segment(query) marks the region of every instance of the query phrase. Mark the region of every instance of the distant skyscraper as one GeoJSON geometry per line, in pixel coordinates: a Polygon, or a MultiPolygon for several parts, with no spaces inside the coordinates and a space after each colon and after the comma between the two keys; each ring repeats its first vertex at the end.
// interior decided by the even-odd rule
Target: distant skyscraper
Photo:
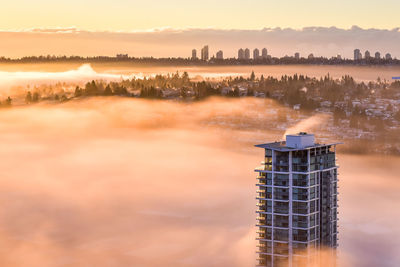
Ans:
{"type": "Polygon", "coordinates": [[[365,59],[369,59],[370,57],[370,53],[367,49],[365,52],[365,57],[364,55],[365,59]]]}
{"type": "Polygon", "coordinates": [[[247,47],[244,52],[245,55],[245,59],[248,60],[250,59],[250,51],[247,47]]]}
{"type": "Polygon", "coordinates": [[[378,59],[378,61],[381,57],[380,52],[376,52],[375,55],[375,59],[378,59]]]}
{"type": "Polygon", "coordinates": [[[308,59],[314,59],[314,57],[313,53],[312,53],[308,55],[308,59]]]}
{"type": "Polygon", "coordinates": [[[216,53],[216,58],[219,59],[223,59],[223,52],[224,51],[220,50],[216,53]]]}
{"type": "Polygon", "coordinates": [[[255,60],[259,59],[260,55],[259,49],[255,48],[253,51],[253,59],[255,60]]]}
{"type": "Polygon", "coordinates": [[[296,60],[300,59],[300,55],[297,51],[295,54],[295,58],[296,60]]]}
{"type": "Polygon", "coordinates": [[[392,58],[390,53],[387,53],[385,56],[386,61],[387,60],[391,60],[392,58]]]}
{"type": "Polygon", "coordinates": [[[363,59],[362,58],[362,56],[360,55],[362,55],[359,49],[355,49],[354,52],[354,59],[355,61],[363,59]]]}
{"type": "Polygon", "coordinates": [[[263,59],[267,59],[268,57],[268,50],[265,48],[263,48],[262,51],[262,57],[263,59]]]}
{"type": "Polygon", "coordinates": [[[196,49],[193,49],[192,52],[192,60],[198,59],[197,58],[197,53],[196,49]]]}
{"type": "Polygon", "coordinates": [[[203,47],[201,51],[201,58],[203,61],[207,61],[209,58],[209,49],[208,45],[207,45],[203,47]]]}
{"type": "Polygon", "coordinates": [[[257,191],[258,221],[257,225],[258,255],[258,266],[278,267],[287,266],[293,267],[304,266],[332,266],[328,263],[322,264],[319,260],[319,249],[326,247],[334,248],[330,251],[335,256],[335,249],[338,245],[337,240],[337,201],[337,182],[336,147],[337,143],[329,144],[318,144],[314,142],[314,135],[303,133],[293,135],[286,135],[286,141],[255,145],[265,150],[265,156],[261,167],[254,169],[258,174],[257,191]]]}
{"type": "Polygon", "coordinates": [[[128,54],[117,54],[116,57],[118,59],[128,59],[129,58],[128,54]]]}
{"type": "Polygon", "coordinates": [[[238,51],[238,59],[241,60],[245,58],[244,51],[241,47],[238,51]]]}

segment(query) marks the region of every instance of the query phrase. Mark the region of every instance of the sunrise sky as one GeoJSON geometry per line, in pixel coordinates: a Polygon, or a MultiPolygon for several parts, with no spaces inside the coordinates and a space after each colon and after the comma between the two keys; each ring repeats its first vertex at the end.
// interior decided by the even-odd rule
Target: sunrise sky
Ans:
{"type": "Polygon", "coordinates": [[[372,0],[368,1],[358,0],[347,1],[343,0],[332,1],[310,0],[301,1],[291,0],[272,1],[268,0],[249,0],[245,1],[233,0],[204,0],[200,1],[194,0],[150,0],[146,1],[130,0],[62,0],[58,1],[48,0],[15,0],[3,5],[0,12],[1,17],[0,30],[17,30],[41,27],[66,27],[73,26],[87,30],[134,30],[156,28],[168,26],[176,28],[199,27],[208,27],[228,29],[259,29],[265,27],[284,27],[299,28],[309,26],[334,26],[342,28],[349,28],[353,25],[357,25],[363,28],[372,28],[391,29],[399,26],[398,13],[400,9],[400,0],[372,0]]]}

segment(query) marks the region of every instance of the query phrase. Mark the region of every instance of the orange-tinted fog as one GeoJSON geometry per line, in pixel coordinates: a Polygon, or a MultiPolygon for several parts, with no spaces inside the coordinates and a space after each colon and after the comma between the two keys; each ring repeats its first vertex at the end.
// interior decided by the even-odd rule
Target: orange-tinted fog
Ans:
{"type": "MultiPolygon", "coordinates": [[[[0,160],[0,266],[254,266],[256,257],[255,224],[256,220],[255,177],[253,170],[263,158],[263,151],[253,147],[255,143],[278,140],[284,131],[269,131],[269,117],[274,116],[269,110],[274,109],[280,111],[284,109],[270,100],[250,99],[212,99],[198,103],[184,104],[175,102],[142,100],[112,97],[70,101],[64,104],[41,104],[0,110],[0,135],[1,139],[0,160]]],[[[398,210],[400,183],[398,178],[400,159],[378,156],[354,156],[339,154],[340,172],[339,244],[339,260],[343,266],[395,266],[399,262],[400,232],[397,226],[400,215],[398,210]]]]}

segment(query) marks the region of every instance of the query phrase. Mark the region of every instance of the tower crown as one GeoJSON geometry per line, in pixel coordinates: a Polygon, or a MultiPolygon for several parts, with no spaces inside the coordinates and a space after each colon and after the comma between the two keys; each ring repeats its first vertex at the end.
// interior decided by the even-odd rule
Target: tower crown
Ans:
{"type": "Polygon", "coordinates": [[[312,146],[316,145],[315,144],[315,139],[313,134],[308,134],[305,132],[301,132],[295,135],[286,135],[286,146],[290,148],[304,148],[312,146]]]}

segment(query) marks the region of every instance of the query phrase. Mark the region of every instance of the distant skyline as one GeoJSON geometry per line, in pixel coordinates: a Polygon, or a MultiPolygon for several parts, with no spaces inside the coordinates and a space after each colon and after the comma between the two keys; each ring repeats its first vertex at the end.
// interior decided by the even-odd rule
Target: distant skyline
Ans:
{"type": "Polygon", "coordinates": [[[92,31],[127,31],[166,27],[181,28],[204,28],[233,29],[258,29],[265,27],[299,28],[313,26],[320,26],[327,27],[334,26],[347,29],[354,25],[366,28],[393,29],[399,26],[398,13],[400,9],[400,0],[372,0],[368,1],[356,0],[349,1],[343,0],[332,1],[316,0],[308,0],[304,1],[288,0],[275,1],[269,0],[249,0],[245,1],[233,0],[221,0],[217,1],[207,0],[198,1],[168,0],[129,1],[125,0],[62,0],[58,1],[46,0],[14,0],[2,5],[1,12],[0,30],[19,30],[33,28],[62,27],[75,27],[92,31]]]}
{"type": "Polygon", "coordinates": [[[292,56],[298,51],[302,57],[307,57],[311,52],[316,57],[322,56],[330,58],[339,54],[343,57],[352,59],[354,49],[358,48],[363,52],[368,49],[372,55],[378,50],[383,57],[387,52],[391,54],[393,58],[400,58],[400,28],[390,30],[374,29],[364,29],[354,25],[349,29],[343,29],[335,27],[306,27],[301,29],[283,28],[264,28],[256,30],[246,30],[234,29],[228,30],[208,28],[193,28],[177,29],[171,28],[143,31],[89,31],[76,28],[39,28],[21,31],[0,31],[0,56],[15,58],[27,56],[52,55],[102,56],[114,56],[118,54],[128,54],[133,57],[191,57],[192,49],[196,49],[198,58],[204,45],[209,45],[209,57],[213,56],[221,49],[225,58],[237,57],[238,48],[260,49],[267,48],[269,55],[280,57],[287,55],[292,56]]]}

